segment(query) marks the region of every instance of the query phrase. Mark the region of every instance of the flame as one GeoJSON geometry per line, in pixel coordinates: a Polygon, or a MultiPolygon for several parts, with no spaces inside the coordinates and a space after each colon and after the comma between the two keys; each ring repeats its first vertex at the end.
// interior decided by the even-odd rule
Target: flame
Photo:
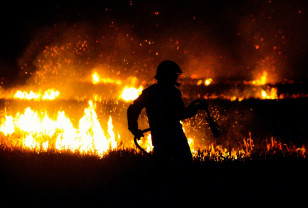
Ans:
{"type": "Polygon", "coordinates": [[[47,89],[43,94],[39,92],[36,93],[31,90],[30,92],[25,91],[21,91],[19,90],[14,94],[14,98],[17,99],[34,100],[53,100],[59,96],[60,94],[60,92],[54,89],[47,89]]]}
{"type": "Polygon", "coordinates": [[[207,87],[208,86],[212,83],[213,79],[211,78],[209,78],[205,80],[204,83],[207,87]]]}
{"type": "Polygon", "coordinates": [[[122,81],[120,80],[109,78],[104,78],[100,76],[97,72],[93,72],[92,75],[92,83],[95,85],[99,83],[110,84],[114,84],[121,85],[122,83],[122,81]]]}
{"type": "Polygon", "coordinates": [[[28,99],[26,100],[39,99],[40,97],[40,95],[38,95],[32,91],[28,92],[30,93],[23,91],[17,91],[14,96],[14,98],[21,99],[28,99]]]}
{"type": "MultiPolygon", "coordinates": [[[[98,119],[96,112],[96,104],[89,100],[88,107],[84,108],[84,112],[79,121],[78,127],[75,127],[64,111],[58,111],[56,118],[50,117],[47,112],[41,111],[35,111],[28,107],[21,113],[18,112],[15,116],[9,115],[5,115],[1,122],[0,131],[4,136],[0,137],[1,144],[13,148],[19,148],[38,152],[43,151],[55,150],[59,152],[65,151],[78,152],[82,154],[87,154],[102,157],[111,150],[115,150],[119,148],[118,143],[121,137],[120,133],[115,134],[112,117],[109,116],[106,129],[102,128],[101,122],[98,119]]],[[[195,138],[191,135],[187,135],[189,146],[194,157],[204,160],[211,160],[220,161],[228,159],[234,160],[251,157],[251,155],[256,153],[254,142],[249,132],[249,137],[243,139],[238,148],[224,147],[213,142],[208,145],[195,143],[195,138]]],[[[305,146],[299,148],[294,145],[290,146],[283,144],[272,136],[269,142],[266,140],[265,154],[270,156],[276,153],[291,154],[295,154],[301,157],[305,158],[307,153],[305,146]]],[[[148,134],[145,138],[140,141],[140,145],[143,146],[146,151],[151,152],[153,148],[151,141],[151,134],[148,134]]],[[[132,148],[132,142],[123,142],[125,148],[132,148]]],[[[185,128],[190,127],[185,124],[183,127],[185,133],[185,128]]]]}
{"type": "Polygon", "coordinates": [[[204,82],[204,85],[208,86],[212,83],[213,79],[212,78],[208,78],[203,81],[204,80],[198,80],[197,83],[198,86],[202,85],[204,82]]]}
{"type": "Polygon", "coordinates": [[[263,71],[261,76],[256,80],[254,80],[253,79],[252,84],[257,85],[263,85],[267,84],[267,80],[268,74],[266,71],[263,71]]]}
{"type": "Polygon", "coordinates": [[[5,116],[5,119],[0,128],[0,131],[6,136],[14,137],[18,134],[19,138],[16,142],[16,147],[24,148],[36,151],[46,151],[53,148],[59,151],[66,150],[70,150],[73,152],[77,151],[81,153],[94,154],[94,155],[103,156],[108,151],[117,147],[116,135],[113,130],[112,118],[109,117],[107,134],[105,133],[97,117],[95,110],[95,104],[91,101],[88,102],[89,106],[84,109],[84,115],[79,121],[78,129],[74,127],[70,119],[66,115],[64,111],[58,111],[57,119],[51,119],[46,112],[37,112],[31,109],[30,107],[26,108],[22,114],[18,113],[14,116],[5,116]]]}
{"type": "Polygon", "coordinates": [[[45,91],[44,95],[42,97],[43,100],[53,100],[60,95],[60,92],[58,91],[53,90],[55,89],[47,89],[49,90],[45,91]]]}
{"type": "Polygon", "coordinates": [[[95,71],[92,75],[92,83],[95,84],[99,83],[100,79],[99,80],[99,76],[95,71]]]}
{"type": "Polygon", "coordinates": [[[194,140],[192,138],[188,137],[187,140],[192,153],[192,154],[196,154],[197,152],[197,151],[194,144],[194,140]]]}
{"type": "MultiPolygon", "coordinates": [[[[119,147],[130,148],[134,147],[132,142],[127,142],[123,139],[119,145],[120,138],[126,138],[126,135],[116,130],[113,125],[113,117],[109,116],[104,121],[99,120],[96,110],[96,106],[94,101],[102,101],[102,94],[95,92],[88,98],[83,99],[93,99],[88,102],[88,106],[83,109],[83,114],[77,120],[70,118],[66,112],[62,111],[58,111],[52,115],[44,109],[36,110],[26,106],[23,110],[18,112],[14,115],[10,115],[5,112],[1,118],[0,127],[0,145],[4,145],[15,148],[25,149],[33,151],[44,151],[55,150],[60,152],[67,151],[77,152],[83,154],[88,154],[103,157],[106,153],[119,147]]],[[[250,134],[248,138],[244,138],[240,148],[224,147],[213,142],[207,145],[198,143],[201,140],[188,133],[187,136],[189,145],[193,154],[195,157],[208,158],[215,160],[223,160],[227,158],[234,160],[246,157],[250,157],[255,148],[250,134]]],[[[277,88],[267,84],[268,76],[267,72],[263,71],[262,75],[257,79],[243,84],[248,84],[253,87],[243,93],[239,91],[231,95],[226,95],[222,94],[218,95],[204,94],[204,98],[211,95],[210,99],[222,98],[237,101],[250,98],[265,99],[277,99],[277,88]]],[[[130,77],[122,81],[116,79],[104,78],[97,72],[92,72],[92,84],[106,83],[120,85],[113,89],[117,98],[128,102],[136,99],[142,92],[144,82],[140,83],[136,77],[130,77]]],[[[18,90],[13,96],[17,99],[24,99],[34,101],[53,100],[61,96],[59,91],[52,88],[47,90],[29,91],[18,90]]],[[[279,149],[279,151],[285,151],[299,153],[302,157],[306,157],[306,149],[304,146],[300,148],[289,147],[273,140],[267,144],[266,148],[269,153],[274,149],[279,149]]],[[[151,134],[150,134],[140,141],[140,145],[149,152],[153,150],[151,139],[151,134]]],[[[212,78],[198,80],[197,85],[203,85],[207,86],[211,84],[213,80],[212,78]]],[[[11,98],[14,93],[8,93],[11,98]]],[[[121,103],[116,100],[115,105],[121,103]]],[[[89,83],[89,76],[86,78],[89,83]]]]}
{"type": "Polygon", "coordinates": [[[273,87],[266,91],[267,90],[262,90],[261,93],[261,99],[278,99],[277,90],[278,89],[273,87]]]}
{"type": "Polygon", "coordinates": [[[4,133],[5,136],[9,135],[13,133],[14,133],[15,129],[14,124],[14,120],[12,116],[5,116],[5,120],[1,127],[0,126],[0,131],[4,133]]]}
{"type": "Polygon", "coordinates": [[[143,150],[146,150],[148,152],[154,151],[153,150],[154,147],[152,145],[151,134],[148,134],[145,138],[140,140],[139,145],[145,149],[143,150]]]}
{"type": "Polygon", "coordinates": [[[129,87],[125,87],[123,91],[122,90],[121,98],[125,101],[132,101],[136,99],[142,92],[143,88],[141,85],[139,88],[129,87]]]}

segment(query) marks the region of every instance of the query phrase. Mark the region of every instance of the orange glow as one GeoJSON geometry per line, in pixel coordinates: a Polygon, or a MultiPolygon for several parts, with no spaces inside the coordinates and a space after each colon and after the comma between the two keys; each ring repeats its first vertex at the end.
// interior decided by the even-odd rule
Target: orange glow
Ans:
{"type": "Polygon", "coordinates": [[[30,92],[25,91],[21,91],[19,90],[14,94],[14,98],[17,99],[34,100],[53,100],[59,96],[60,94],[60,92],[56,90],[52,89],[49,89],[44,92],[45,93],[40,93],[38,92],[36,93],[31,90],[30,92]]]}
{"type": "Polygon", "coordinates": [[[209,78],[204,81],[204,82],[206,86],[208,86],[212,83],[213,79],[211,78],[209,78]]]}
{"type": "Polygon", "coordinates": [[[32,91],[28,92],[30,93],[23,91],[17,91],[14,96],[14,98],[21,99],[25,99],[29,100],[34,99],[39,99],[40,97],[41,96],[37,94],[32,91]]]}
{"type": "MultiPolygon", "coordinates": [[[[95,103],[89,101],[87,106],[84,110],[82,117],[79,120],[78,125],[74,126],[70,117],[63,111],[58,111],[55,117],[50,115],[45,111],[35,111],[29,107],[25,108],[23,112],[19,112],[14,115],[5,115],[0,124],[0,144],[12,148],[16,148],[38,152],[47,151],[55,151],[59,152],[66,151],[76,152],[83,154],[93,155],[98,157],[102,157],[111,150],[116,150],[119,148],[134,148],[132,140],[126,141],[121,139],[121,133],[114,128],[112,116],[108,116],[108,121],[103,122],[97,116],[95,103]]],[[[225,147],[221,145],[216,145],[214,141],[209,144],[198,144],[195,139],[195,136],[186,133],[191,151],[195,157],[206,158],[217,161],[229,159],[234,160],[250,157],[255,149],[255,145],[250,133],[248,138],[244,138],[238,147],[225,147]]],[[[306,157],[306,149],[304,145],[300,148],[293,146],[289,147],[272,137],[270,141],[266,141],[266,152],[278,151],[277,150],[291,154],[295,153],[304,158],[306,157]]],[[[151,143],[151,133],[140,140],[140,144],[146,151],[150,152],[154,149],[151,143]]],[[[183,122],[183,130],[184,130],[190,126],[183,122]]]]}
{"type": "Polygon", "coordinates": [[[252,84],[257,85],[263,85],[267,84],[267,80],[268,74],[266,71],[263,71],[261,76],[257,79],[252,81],[252,84]]]}
{"type": "Polygon", "coordinates": [[[278,99],[277,90],[278,89],[273,87],[266,91],[267,90],[262,90],[261,93],[261,98],[264,99],[278,99]]]}
{"type": "Polygon", "coordinates": [[[29,107],[25,109],[23,113],[18,113],[14,116],[8,115],[10,116],[5,115],[5,118],[0,127],[0,131],[6,136],[14,137],[14,135],[18,135],[19,139],[15,141],[15,147],[33,150],[34,151],[46,151],[49,149],[55,149],[61,152],[63,150],[70,150],[73,152],[77,151],[81,153],[97,155],[101,157],[108,151],[117,147],[116,135],[113,129],[112,119],[110,116],[107,124],[108,128],[107,131],[104,131],[97,117],[95,110],[95,104],[91,101],[88,102],[88,107],[84,109],[84,114],[79,122],[78,128],[74,127],[70,118],[66,115],[64,111],[59,111],[56,119],[51,119],[46,112],[36,112],[29,107]]]}
{"type": "Polygon", "coordinates": [[[121,85],[122,83],[122,81],[120,80],[109,78],[105,78],[100,76],[97,72],[93,72],[92,75],[92,83],[95,85],[100,83],[107,84],[114,84],[121,85]]]}
{"type": "Polygon", "coordinates": [[[125,87],[123,91],[122,90],[121,98],[125,101],[132,101],[136,99],[142,92],[143,88],[141,85],[139,88],[129,87],[125,87]]]}
{"type": "Polygon", "coordinates": [[[153,150],[154,147],[152,146],[151,135],[152,134],[147,134],[149,135],[145,136],[145,138],[141,138],[140,142],[139,140],[140,147],[141,145],[144,149],[145,150],[148,152],[154,151],[153,150]]]}
{"type": "Polygon", "coordinates": [[[99,80],[99,76],[95,71],[92,75],[92,83],[95,84],[99,83],[100,79],[99,80]]]}
{"type": "MultiPolygon", "coordinates": [[[[250,120],[249,115],[235,115],[233,109],[237,106],[244,106],[236,103],[246,99],[277,99],[282,97],[280,85],[275,86],[269,83],[277,80],[281,77],[278,73],[281,66],[288,62],[286,55],[277,57],[279,51],[284,51],[279,39],[286,39],[285,35],[279,33],[270,45],[267,41],[271,36],[257,36],[254,42],[247,47],[257,54],[249,54],[243,62],[234,62],[233,56],[229,57],[227,51],[222,51],[221,45],[213,44],[207,44],[206,50],[200,50],[199,44],[189,44],[192,38],[186,37],[182,39],[180,34],[168,34],[161,42],[157,38],[144,40],[147,36],[140,36],[133,32],[136,28],[126,27],[124,31],[120,23],[112,21],[107,28],[103,27],[93,30],[78,24],[72,28],[68,26],[61,26],[56,28],[71,28],[66,32],[51,39],[52,34],[58,34],[57,29],[52,29],[51,34],[47,36],[48,41],[38,38],[32,41],[25,53],[18,61],[22,80],[30,85],[20,89],[20,82],[11,89],[7,89],[5,84],[0,86],[1,107],[0,122],[0,146],[4,145],[10,148],[35,151],[54,151],[61,152],[68,151],[103,157],[108,151],[124,148],[135,148],[132,135],[127,128],[126,112],[129,104],[139,96],[145,87],[155,82],[153,78],[158,60],[163,59],[165,55],[170,55],[179,61],[185,76],[179,77],[181,84],[180,89],[183,94],[183,101],[187,104],[195,99],[217,99],[213,104],[221,105],[216,110],[226,107],[227,110],[221,113],[219,123],[228,125],[226,131],[230,131],[234,135],[241,135],[244,130],[241,126],[233,129],[231,121],[236,119],[240,116],[250,120]],[[235,79],[245,76],[252,71],[252,75],[247,82],[235,79]],[[226,99],[233,101],[232,108],[228,108],[228,103],[224,107],[224,101],[218,99],[226,99]],[[234,132],[240,128],[240,133],[234,132]],[[235,66],[227,66],[231,63],[235,66]],[[234,116],[231,120],[228,116],[234,116]]],[[[239,147],[225,147],[221,145],[216,145],[211,136],[203,131],[208,125],[205,120],[200,120],[198,115],[187,122],[195,127],[183,124],[191,151],[196,157],[199,149],[205,155],[216,160],[223,158],[237,159],[243,157],[249,157],[254,148],[254,143],[250,134],[248,138],[233,138],[242,139],[239,147]]],[[[139,143],[146,151],[152,151],[151,134],[147,134],[139,143]]],[[[140,129],[148,125],[144,110],[140,117],[140,129]]],[[[157,18],[165,14],[153,9],[149,15],[157,18]]],[[[274,138],[267,146],[268,151],[277,147],[274,138]]],[[[239,30],[239,38],[247,38],[244,32],[239,30]]],[[[200,43],[208,43],[207,38],[200,38],[200,43]]],[[[1,78],[1,82],[6,83],[10,80],[6,80],[1,78]]],[[[298,10],[299,15],[306,11],[298,10]]],[[[303,146],[300,151],[307,152],[303,146]]],[[[297,96],[308,96],[303,93],[297,96]]],[[[192,16],[194,20],[199,17],[192,16]]]]}
{"type": "Polygon", "coordinates": [[[204,82],[204,85],[208,86],[212,83],[213,79],[212,78],[208,78],[203,81],[204,80],[198,80],[197,83],[198,86],[202,85],[204,82]]]}
{"type": "Polygon", "coordinates": [[[56,91],[52,89],[47,89],[49,90],[45,91],[44,95],[42,97],[43,100],[53,100],[60,95],[60,92],[58,91],[56,91]]]}

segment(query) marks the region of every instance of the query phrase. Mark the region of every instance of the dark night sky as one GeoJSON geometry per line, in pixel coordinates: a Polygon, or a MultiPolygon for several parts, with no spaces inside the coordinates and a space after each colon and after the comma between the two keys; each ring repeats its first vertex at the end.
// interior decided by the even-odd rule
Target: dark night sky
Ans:
{"type": "MultiPolygon", "coordinates": [[[[74,1],[51,1],[40,3],[28,1],[21,3],[17,2],[1,3],[0,68],[0,76],[5,83],[13,82],[20,74],[21,60],[31,65],[29,57],[35,58],[39,53],[40,47],[44,48],[46,44],[50,45],[52,41],[44,37],[47,31],[53,31],[56,37],[74,25],[87,25],[86,28],[99,28],[113,23],[118,28],[119,34],[128,32],[138,40],[152,40],[156,42],[155,50],[159,51],[160,57],[149,61],[153,63],[166,58],[172,58],[189,71],[188,75],[199,74],[206,76],[226,77],[230,79],[248,79],[263,68],[267,67],[269,72],[279,80],[286,78],[291,79],[304,80],[308,78],[307,72],[308,48],[308,20],[307,16],[308,10],[306,0],[297,1],[269,0],[238,1],[224,0],[160,1],[140,1],[136,0],[114,1],[91,1],[78,0],[74,1]],[[169,48],[173,48],[171,39],[180,42],[181,53],[176,54],[169,48]],[[29,47],[35,38],[37,40],[38,50],[29,52],[29,47]],[[62,25],[61,29],[54,29],[57,25],[62,25]]],[[[97,38],[95,30],[91,29],[86,38],[97,38]]],[[[117,56],[124,56],[122,52],[117,51],[117,56]]],[[[141,59],[147,59],[145,54],[141,59]]],[[[104,34],[109,32],[105,29],[104,34]]]]}

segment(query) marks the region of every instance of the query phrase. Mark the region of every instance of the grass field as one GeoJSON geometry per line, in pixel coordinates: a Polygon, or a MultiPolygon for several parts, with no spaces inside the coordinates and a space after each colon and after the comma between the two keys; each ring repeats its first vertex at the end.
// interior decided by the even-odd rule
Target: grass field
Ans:
{"type": "MultiPolygon", "coordinates": [[[[224,131],[222,135],[216,142],[227,147],[234,147],[243,143],[243,137],[248,137],[248,132],[251,132],[255,147],[248,157],[236,160],[226,157],[222,160],[218,160],[205,154],[204,158],[195,157],[192,167],[186,169],[171,167],[162,168],[155,165],[151,159],[131,149],[111,151],[102,158],[70,152],[62,152],[50,150],[38,153],[16,148],[10,149],[2,144],[0,148],[0,197],[3,207],[18,205],[40,207],[71,207],[75,206],[98,207],[129,207],[133,206],[150,207],[164,207],[187,206],[191,207],[226,206],[286,206],[293,207],[300,205],[307,204],[307,153],[297,149],[303,145],[307,146],[307,99],[288,99],[284,100],[247,100],[240,102],[234,102],[223,100],[210,100],[210,105],[216,107],[210,110],[219,114],[218,121],[224,131]],[[272,135],[286,145],[281,150],[275,146],[267,147],[272,135]]],[[[195,143],[206,144],[211,142],[211,134],[205,123],[204,114],[200,113],[187,122],[189,125],[188,132],[197,135],[199,131],[206,136],[204,141],[202,135],[195,138],[195,143]]],[[[114,116],[115,127],[119,126],[126,127],[126,121],[123,117],[126,107],[122,104],[118,117],[114,116]]],[[[98,115],[104,117],[100,113],[115,105],[98,104],[98,115]]]]}
{"type": "Polygon", "coordinates": [[[92,156],[86,156],[77,154],[48,152],[38,153],[1,148],[0,153],[1,175],[1,203],[8,206],[19,205],[28,205],[32,207],[61,206],[68,206],[107,207],[111,206],[118,207],[136,206],[149,207],[156,206],[160,207],[182,205],[204,207],[212,205],[222,206],[237,205],[245,206],[286,205],[295,206],[306,202],[307,188],[307,159],[299,158],[295,156],[285,157],[278,156],[269,158],[261,157],[253,157],[248,160],[240,160],[236,161],[228,160],[217,162],[212,160],[202,161],[195,159],[191,168],[185,169],[170,167],[163,168],[156,166],[150,158],[137,153],[133,150],[120,150],[111,152],[102,159],[92,156]]]}

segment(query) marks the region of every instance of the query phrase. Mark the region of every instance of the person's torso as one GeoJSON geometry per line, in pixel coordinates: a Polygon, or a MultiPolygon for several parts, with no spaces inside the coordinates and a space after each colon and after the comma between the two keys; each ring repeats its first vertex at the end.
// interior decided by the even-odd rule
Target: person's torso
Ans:
{"type": "Polygon", "coordinates": [[[151,131],[153,141],[155,144],[155,140],[172,140],[180,136],[181,134],[181,138],[183,134],[182,126],[179,119],[179,115],[183,109],[183,103],[181,97],[181,92],[176,88],[163,88],[156,84],[154,84],[145,90],[144,92],[147,97],[147,101],[145,105],[151,131]]]}

